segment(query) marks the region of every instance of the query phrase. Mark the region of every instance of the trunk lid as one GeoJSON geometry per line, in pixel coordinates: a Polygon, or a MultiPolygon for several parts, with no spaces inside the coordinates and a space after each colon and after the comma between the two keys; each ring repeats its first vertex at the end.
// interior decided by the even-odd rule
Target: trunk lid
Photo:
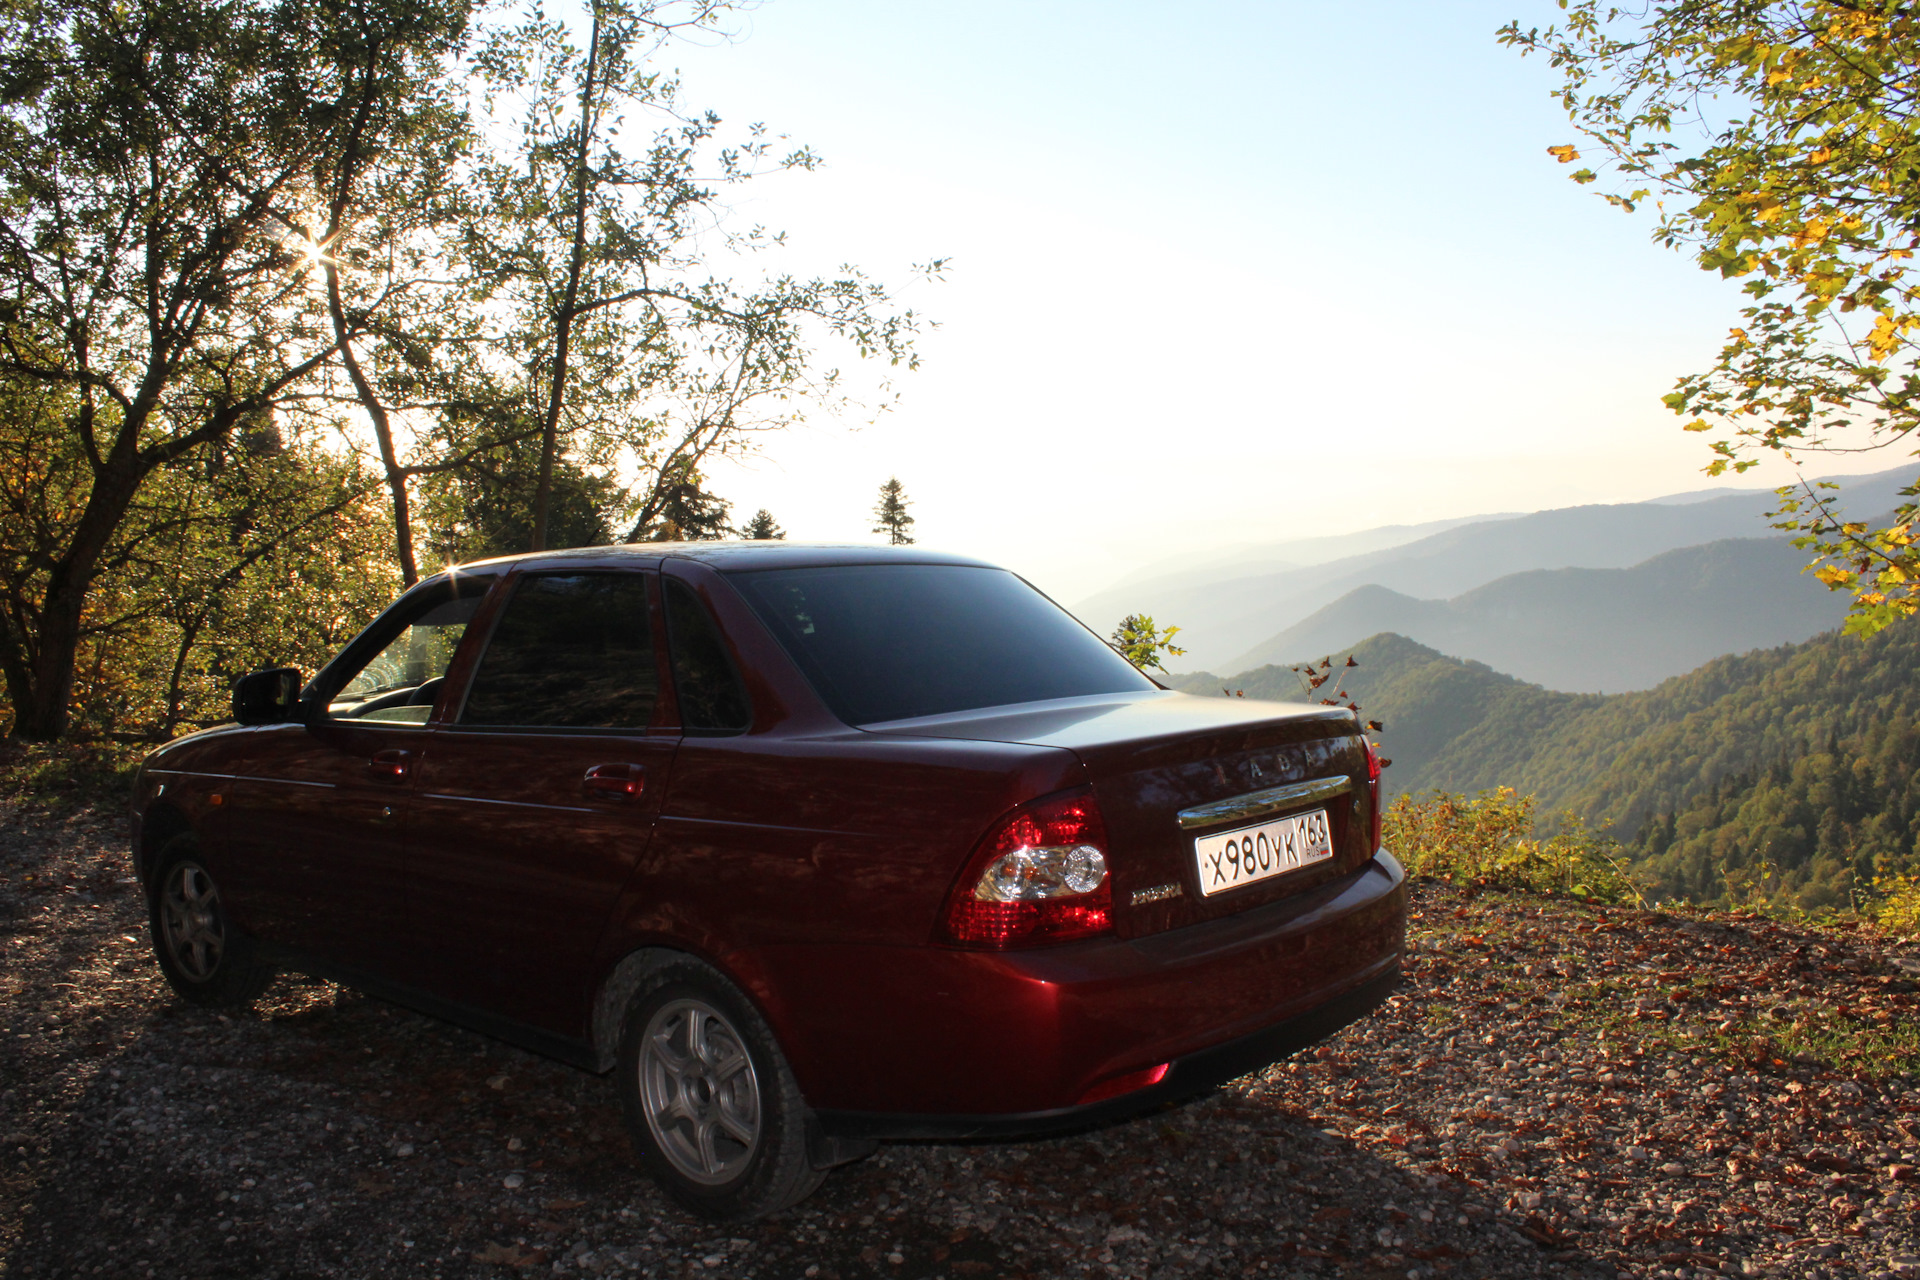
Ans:
{"type": "Polygon", "coordinates": [[[1108,830],[1116,932],[1134,938],[1233,914],[1315,888],[1358,868],[1374,853],[1367,847],[1371,816],[1365,752],[1357,717],[1345,709],[1151,691],[1060,700],[865,726],[869,732],[1055,745],[1073,751],[1085,765],[1108,830]],[[1334,855],[1328,860],[1207,896],[1201,893],[1195,841],[1318,809],[1327,813],[1334,855]],[[1298,784],[1328,781],[1336,785],[1304,789],[1298,784]]]}

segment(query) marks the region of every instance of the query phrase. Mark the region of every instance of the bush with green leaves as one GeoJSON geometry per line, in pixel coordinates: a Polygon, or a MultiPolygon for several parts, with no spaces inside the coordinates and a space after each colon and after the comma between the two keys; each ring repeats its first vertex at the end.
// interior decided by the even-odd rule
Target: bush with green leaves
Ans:
{"type": "Polygon", "coordinates": [[[1591,831],[1573,811],[1562,812],[1544,829],[1536,820],[1534,798],[1504,786],[1470,796],[1440,791],[1398,796],[1384,815],[1384,842],[1413,874],[1467,884],[1569,894],[1612,902],[1638,901],[1642,898],[1614,841],[1591,831]]]}

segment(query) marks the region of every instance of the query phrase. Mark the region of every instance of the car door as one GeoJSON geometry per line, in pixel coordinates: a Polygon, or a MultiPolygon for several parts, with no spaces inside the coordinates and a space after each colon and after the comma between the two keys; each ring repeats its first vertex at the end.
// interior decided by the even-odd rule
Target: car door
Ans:
{"type": "Polygon", "coordinates": [[[471,576],[429,583],[405,597],[370,627],[316,681],[306,722],[262,727],[235,773],[229,806],[233,898],[250,930],[261,937],[356,970],[401,977],[404,942],[405,835],[414,775],[430,734],[425,726],[446,686],[446,674],[493,577],[471,576]]]}
{"type": "Polygon", "coordinates": [[[526,572],[514,578],[459,706],[435,732],[417,775],[409,879],[411,925],[432,972],[428,987],[439,997],[565,1036],[578,1036],[586,1025],[592,962],[604,923],[650,839],[679,734],[661,723],[656,575],[651,570],[526,572]]]}

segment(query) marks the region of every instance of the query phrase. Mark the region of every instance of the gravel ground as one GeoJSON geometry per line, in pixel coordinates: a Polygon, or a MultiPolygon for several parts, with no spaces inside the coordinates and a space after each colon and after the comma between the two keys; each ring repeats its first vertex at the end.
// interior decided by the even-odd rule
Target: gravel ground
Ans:
{"type": "Polygon", "coordinates": [[[742,1277],[1369,1276],[1920,1275],[1920,1082],[1914,1078],[1917,959],[1865,934],[1800,930],[1726,915],[1685,918],[1420,883],[1406,987],[1389,1007],[1313,1051],[1185,1107],[1080,1136],[1015,1145],[896,1145],[834,1174],[815,1197],[777,1219],[723,1231],[676,1212],[633,1167],[607,1082],[327,984],[284,976],[250,1014],[221,1017],[173,1000],[149,954],[117,816],[83,809],[58,820],[0,809],[0,1275],[12,1277],[465,1277],[549,1274],[742,1277]]]}

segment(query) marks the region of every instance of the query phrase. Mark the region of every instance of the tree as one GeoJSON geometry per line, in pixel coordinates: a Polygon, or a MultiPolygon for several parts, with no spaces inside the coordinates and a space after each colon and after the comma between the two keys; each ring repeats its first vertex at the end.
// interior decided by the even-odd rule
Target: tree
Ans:
{"type": "Polygon", "coordinates": [[[778,524],[767,509],[761,507],[750,519],[747,524],[740,529],[740,536],[749,540],[784,540],[787,534],[778,524]]]}
{"type": "Polygon", "coordinates": [[[359,8],[282,2],[234,5],[205,0],[24,0],[0,17],[0,400],[33,403],[61,440],[60,456],[78,464],[70,501],[35,548],[7,547],[10,600],[0,627],[0,659],[18,736],[51,740],[65,731],[89,595],[126,515],[151,477],[298,400],[338,345],[309,293],[289,232],[320,197],[311,179],[353,129],[353,83],[342,81],[332,46],[351,37],[359,8]]]}
{"type": "MultiPolygon", "coordinates": [[[[489,447],[467,450],[457,466],[429,469],[424,476],[421,509],[427,525],[427,546],[446,564],[523,552],[531,544],[538,452],[537,433],[525,433],[498,440],[489,447]]],[[[613,522],[623,499],[616,482],[563,456],[551,474],[548,542],[553,549],[604,544],[614,541],[613,522]]]]}
{"type": "Polygon", "coordinates": [[[1181,628],[1173,626],[1157,630],[1153,617],[1147,615],[1131,614],[1122,619],[1110,639],[1114,647],[1134,665],[1143,669],[1150,667],[1164,669],[1163,658],[1183,655],[1187,651],[1171,643],[1173,637],[1181,628]]]}
{"type": "Polygon", "coordinates": [[[906,511],[911,504],[904,494],[904,489],[897,477],[892,477],[880,487],[878,502],[874,511],[877,522],[871,532],[887,534],[890,545],[906,545],[915,542],[907,531],[916,519],[906,511]]]}
{"type": "MultiPolygon", "coordinates": [[[[1628,212],[1658,197],[1657,243],[1690,249],[1701,268],[1743,280],[1748,301],[1711,369],[1682,378],[1666,402],[1692,432],[1717,432],[1709,474],[1747,470],[1768,450],[1785,456],[1908,445],[1920,416],[1916,337],[1920,330],[1920,282],[1911,275],[1920,231],[1920,121],[1913,110],[1913,86],[1920,71],[1920,16],[1903,0],[1676,0],[1635,11],[1605,7],[1597,0],[1564,0],[1565,21],[1544,31],[1506,25],[1498,37],[1524,54],[1543,52],[1565,78],[1558,95],[1578,130],[1595,143],[1613,173],[1606,199],[1628,212]]],[[[1832,588],[1854,593],[1848,631],[1870,633],[1920,608],[1920,547],[1911,528],[1920,516],[1912,486],[1890,521],[1878,527],[1841,515],[1829,484],[1784,486],[1775,522],[1814,555],[1814,572],[1832,588]]],[[[1549,148],[1564,165],[1581,159],[1574,145],[1549,148]]],[[[1591,183],[1602,175],[1584,166],[1570,176],[1591,183]]]]}
{"type": "Polygon", "coordinates": [[[519,102],[519,115],[494,117],[495,134],[516,138],[513,148],[480,164],[473,183],[476,215],[463,248],[477,276],[490,282],[486,306],[509,317],[498,339],[501,371],[521,378],[542,439],[531,547],[545,547],[551,479],[557,461],[575,447],[605,469],[637,470],[646,477],[633,503],[636,529],[686,523],[666,511],[710,456],[750,448],[752,433],[797,421],[799,401],[844,399],[837,371],[815,372],[815,349],[822,338],[842,341],[858,353],[913,367],[914,312],[891,312],[888,292],[849,266],[830,279],[774,274],[760,281],[718,273],[721,250],[743,262],[783,241],[756,226],[740,232],[727,227],[719,190],[769,172],[813,169],[819,159],[804,146],[776,152],[777,139],[755,124],[734,142],[722,142],[718,116],[681,109],[678,83],[650,62],[658,45],[680,33],[713,33],[730,6],[722,0],[589,0],[582,34],[537,7],[483,40],[478,59],[490,106],[519,102]]]}
{"type": "Polygon", "coordinates": [[[704,479],[689,465],[680,468],[675,475],[658,483],[648,509],[627,539],[631,542],[699,541],[718,540],[727,537],[730,531],[728,519],[731,504],[704,490],[704,479]]]}
{"type": "Polygon", "coordinates": [[[471,374],[479,329],[456,251],[458,220],[467,212],[456,188],[461,158],[476,142],[442,64],[464,44],[468,0],[410,0],[411,7],[385,10],[354,6],[340,38],[326,47],[351,123],[314,167],[313,180],[324,201],[324,223],[295,222],[296,245],[322,284],[341,374],[371,427],[391,506],[396,554],[406,586],[418,580],[409,482],[419,475],[462,465],[470,451],[436,463],[402,462],[395,418],[429,407],[445,410],[471,397],[448,390],[471,374]]]}

